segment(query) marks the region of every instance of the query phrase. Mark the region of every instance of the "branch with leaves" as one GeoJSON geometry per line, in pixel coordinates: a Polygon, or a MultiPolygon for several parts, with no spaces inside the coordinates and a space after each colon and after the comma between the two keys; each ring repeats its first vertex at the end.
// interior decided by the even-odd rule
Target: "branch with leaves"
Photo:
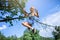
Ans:
{"type": "MultiPolygon", "coordinates": [[[[6,1],[7,2],[9,3],[9,2],[12,2],[13,1],[15,6],[13,6],[19,9],[18,11],[15,9],[16,11],[12,11],[10,9],[4,11],[7,11],[11,13],[11,16],[7,16],[6,18],[0,17],[0,19],[2,19],[2,20],[0,20],[0,22],[10,21],[10,20],[19,19],[21,18],[22,19],[22,18],[25,18],[22,16],[21,15],[19,17],[13,18],[13,17],[11,17],[13,15],[14,16],[16,14],[17,15],[17,12],[20,12],[20,15],[22,13],[22,14],[27,15],[27,12],[24,10],[25,4],[27,0],[23,0],[23,1],[22,0],[10,0],[10,1],[8,0],[8,1],[6,1]],[[18,2],[20,1],[21,3],[18,2]],[[16,5],[15,4],[16,4],[16,5]],[[17,6],[17,7],[16,7],[17,6]],[[8,10],[9,10],[9,11],[8,10]],[[19,11],[20,10],[20,11],[19,11]],[[17,12],[16,11],[17,11],[17,12]]],[[[1,14],[6,14],[1,12],[1,14]]],[[[1,1],[2,4],[2,1],[1,1]]],[[[4,1],[5,2],[5,1],[4,1]]],[[[12,5],[12,4],[11,4],[12,5]]],[[[6,7],[5,7],[6,8],[6,7]]],[[[12,9],[13,10],[13,9],[12,9]]]]}

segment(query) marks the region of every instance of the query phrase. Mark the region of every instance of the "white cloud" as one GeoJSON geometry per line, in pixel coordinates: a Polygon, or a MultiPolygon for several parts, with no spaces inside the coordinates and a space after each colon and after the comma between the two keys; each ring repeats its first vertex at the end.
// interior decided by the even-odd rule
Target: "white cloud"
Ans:
{"type": "Polygon", "coordinates": [[[42,22],[52,25],[60,25],[60,11],[58,12],[57,12],[47,16],[47,17],[44,18],[42,22]],[[45,20],[44,21],[44,19],[45,19],[45,20]]]}
{"type": "Polygon", "coordinates": [[[0,27],[0,30],[6,29],[7,28],[6,25],[2,25],[4,26],[0,27]]]}
{"type": "Polygon", "coordinates": [[[39,34],[41,35],[39,36],[48,37],[53,37],[52,32],[51,33],[50,29],[45,29],[47,30],[43,29],[41,30],[40,30],[39,34]]]}
{"type": "MultiPolygon", "coordinates": [[[[50,25],[60,25],[60,11],[57,12],[50,15],[49,15],[42,20],[42,22],[50,25]]],[[[53,37],[53,35],[52,35],[52,31],[54,31],[55,30],[54,27],[47,27],[46,30],[42,29],[41,29],[39,34],[44,37],[53,37]],[[48,30],[46,31],[46,30],[48,30]]]]}

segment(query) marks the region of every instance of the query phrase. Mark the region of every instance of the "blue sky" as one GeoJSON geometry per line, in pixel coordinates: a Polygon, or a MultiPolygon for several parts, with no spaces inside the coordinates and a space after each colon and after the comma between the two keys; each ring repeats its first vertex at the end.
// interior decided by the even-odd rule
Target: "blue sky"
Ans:
{"type": "MultiPolygon", "coordinates": [[[[60,25],[59,20],[60,20],[60,15],[59,15],[60,14],[60,1],[59,0],[30,0],[26,3],[26,6],[25,9],[29,13],[30,11],[29,11],[31,6],[34,6],[38,11],[39,12],[39,15],[40,16],[39,19],[40,21],[48,24],[51,24],[52,25],[53,24],[53,25],[60,25]],[[52,20],[54,18],[54,20],[52,20]],[[50,21],[51,21],[51,22],[50,21]]],[[[22,20],[21,21],[18,21],[17,22],[14,20],[13,24],[15,25],[11,27],[8,27],[8,24],[5,23],[0,23],[0,30],[5,36],[11,36],[11,35],[15,35],[19,37],[23,35],[23,33],[26,28],[26,27],[24,27],[21,23],[23,22],[22,20]]],[[[46,28],[47,31],[44,30],[42,27],[38,27],[38,26],[42,26],[38,24],[38,26],[36,25],[36,22],[35,25],[33,27],[37,28],[40,31],[39,33],[41,36],[44,36],[44,37],[54,37],[52,36],[52,32],[54,29],[53,27],[48,27],[48,28],[46,28]],[[52,29],[52,30],[51,29],[52,29]],[[51,30],[51,31],[50,30],[51,30]]]]}

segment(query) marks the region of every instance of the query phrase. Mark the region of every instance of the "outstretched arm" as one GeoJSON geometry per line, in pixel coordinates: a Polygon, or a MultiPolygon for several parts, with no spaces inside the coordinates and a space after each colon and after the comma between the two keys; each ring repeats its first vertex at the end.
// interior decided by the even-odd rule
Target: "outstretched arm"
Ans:
{"type": "Polygon", "coordinates": [[[28,17],[28,13],[24,10],[26,9],[23,9],[24,17],[28,17]]]}

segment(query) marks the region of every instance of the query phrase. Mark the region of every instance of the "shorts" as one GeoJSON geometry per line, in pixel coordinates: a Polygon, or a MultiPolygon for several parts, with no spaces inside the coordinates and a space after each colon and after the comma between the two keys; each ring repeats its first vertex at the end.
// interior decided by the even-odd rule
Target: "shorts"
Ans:
{"type": "Polygon", "coordinates": [[[34,17],[28,17],[27,19],[26,17],[26,22],[27,22],[32,25],[34,24],[34,17]]]}
{"type": "Polygon", "coordinates": [[[28,20],[27,22],[32,25],[34,24],[34,20],[28,20]]]}

